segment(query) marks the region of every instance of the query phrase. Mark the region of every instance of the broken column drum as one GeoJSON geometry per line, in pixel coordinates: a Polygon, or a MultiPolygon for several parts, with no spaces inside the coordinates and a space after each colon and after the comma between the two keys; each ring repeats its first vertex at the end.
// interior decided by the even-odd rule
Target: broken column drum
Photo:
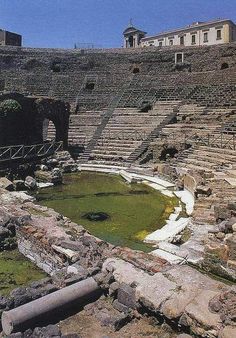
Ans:
{"type": "Polygon", "coordinates": [[[2,313],[2,323],[3,331],[8,335],[14,332],[21,332],[29,328],[32,328],[49,320],[57,314],[61,315],[70,309],[84,305],[85,302],[92,301],[100,294],[101,290],[98,285],[92,277],[74,284],[28,303],[9,311],[2,313]]]}

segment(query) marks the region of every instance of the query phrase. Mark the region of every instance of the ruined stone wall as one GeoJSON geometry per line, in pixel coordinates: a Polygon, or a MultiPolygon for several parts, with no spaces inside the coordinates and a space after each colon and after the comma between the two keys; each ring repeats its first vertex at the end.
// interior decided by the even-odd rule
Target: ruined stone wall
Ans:
{"type": "Polygon", "coordinates": [[[43,142],[43,130],[44,120],[47,119],[51,120],[54,124],[56,129],[56,141],[63,141],[65,147],[67,147],[69,122],[70,108],[69,104],[59,100],[33,97],[27,97],[21,94],[15,93],[0,95],[0,146],[4,146],[24,144],[25,145],[41,143],[43,142]],[[14,111],[14,103],[18,109],[14,111]]]}
{"type": "Polygon", "coordinates": [[[42,136],[38,127],[37,126],[37,112],[35,108],[34,101],[33,99],[27,98],[20,94],[6,94],[6,95],[0,95],[0,145],[4,146],[20,144],[33,144],[42,142],[42,136]],[[18,105],[18,110],[11,109],[11,103],[14,109],[14,104],[18,105]],[[4,104],[9,105],[6,110],[3,110],[4,104]]]}
{"type": "Polygon", "coordinates": [[[145,87],[152,86],[161,87],[181,85],[229,83],[235,81],[236,61],[236,44],[226,45],[196,48],[198,47],[185,48],[180,47],[160,49],[155,47],[138,49],[74,50],[42,49],[7,47],[2,47],[0,53],[0,91],[17,91],[21,93],[59,98],[67,101],[75,107],[77,97],[81,107],[89,102],[91,107],[103,108],[107,106],[117,92],[124,84],[137,76],[138,82],[142,82],[145,87]],[[175,56],[176,52],[184,52],[184,62],[178,68],[175,64],[175,56]],[[88,83],[94,83],[94,88],[85,88],[88,83]],[[229,69],[221,70],[223,64],[229,69]],[[134,69],[138,69],[139,73],[133,74],[134,69]]]}

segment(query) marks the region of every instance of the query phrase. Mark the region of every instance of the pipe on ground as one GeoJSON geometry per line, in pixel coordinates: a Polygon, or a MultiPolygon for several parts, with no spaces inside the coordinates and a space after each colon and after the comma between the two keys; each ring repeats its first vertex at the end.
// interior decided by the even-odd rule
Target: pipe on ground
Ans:
{"type": "Polygon", "coordinates": [[[2,317],[2,327],[5,334],[8,335],[15,332],[22,332],[29,328],[33,328],[38,324],[47,321],[55,315],[55,313],[65,314],[66,310],[81,306],[90,301],[94,301],[97,296],[101,291],[98,285],[94,279],[91,277],[76,283],[57,291],[11,310],[3,312],[2,317]]]}

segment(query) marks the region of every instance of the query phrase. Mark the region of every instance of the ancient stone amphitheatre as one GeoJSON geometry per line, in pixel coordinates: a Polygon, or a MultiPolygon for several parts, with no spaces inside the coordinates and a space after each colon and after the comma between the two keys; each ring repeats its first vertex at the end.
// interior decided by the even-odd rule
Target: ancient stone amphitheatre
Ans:
{"type": "MultiPolygon", "coordinates": [[[[0,250],[18,250],[47,274],[45,278],[23,284],[7,294],[3,293],[0,299],[3,332],[9,337],[167,337],[185,337],[232,338],[236,336],[236,178],[236,44],[232,43],[212,46],[190,47],[178,46],[117,49],[76,49],[72,50],[0,47],[0,138],[1,142],[0,157],[1,172],[0,185],[0,250]],[[160,192],[166,197],[178,199],[178,203],[167,212],[166,224],[152,233],[146,233],[142,241],[153,246],[149,253],[113,245],[89,233],[83,223],[79,224],[50,208],[37,204],[38,188],[61,183],[64,177],[82,171],[98,172],[121,176],[125,185],[143,183],[160,192]],[[181,63],[176,63],[176,54],[184,56],[181,63]]],[[[102,212],[106,214],[106,210],[87,210],[95,213],[102,212]]],[[[8,283],[14,283],[8,271],[8,283]]]]}

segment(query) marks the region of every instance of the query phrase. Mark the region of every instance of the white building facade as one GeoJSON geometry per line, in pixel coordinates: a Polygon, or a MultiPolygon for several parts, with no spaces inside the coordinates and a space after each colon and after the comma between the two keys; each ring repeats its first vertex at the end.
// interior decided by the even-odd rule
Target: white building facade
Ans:
{"type": "Polygon", "coordinates": [[[236,41],[236,25],[230,20],[218,19],[220,20],[216,20],[207,22],[197,22],[184,28],[166,32],[161,33],[154,36],[146,37],[142,38],[140,42],[140,47],[155,46],[159,47],[172,46],[200,46],[221,44],[228,43],[236,41]]]}

